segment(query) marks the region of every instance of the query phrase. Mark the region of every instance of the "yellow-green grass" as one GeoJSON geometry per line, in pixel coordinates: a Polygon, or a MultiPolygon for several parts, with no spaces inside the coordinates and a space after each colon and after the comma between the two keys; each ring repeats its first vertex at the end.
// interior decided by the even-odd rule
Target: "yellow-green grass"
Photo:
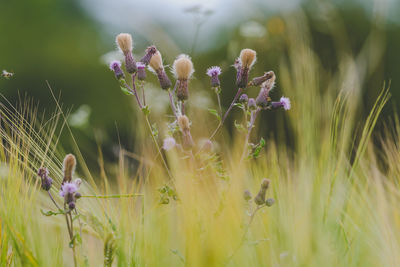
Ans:
{"type": "MultiPolygon", "coordinates": [[[[82,244],[77,247],[79,265],[100,266],[105,260],[105,256],[114,257],[114,266],[400,266],[400,206],[398,178],[400,173],[398,142],[397,134],[391,135],[378,146],[373,145],[371,138],[379,116],[389,97],[389,89],[384,85],[366,120],[360,117],[360,96],[362,92],[364,63],[369,59],[369,54],[355,55],[346,54],[338,57],[340,71],[327,75],[310,46],[301,15],[286,21],[288,36],[287,44],[288,56],[280,65],[278,85],[292,101],[292,110],[278,113],[277,138],[268,138],[260,158],[240,162],[243,147],[244,133],[236,132],[231,140],[225,129],[216,137],[217,151],[184,156],[176,151],[170,151],[165,154],[173,179],[169,178],[144,124],[139,124],[136,140],[140,145],[135,153],[121,150],[119,163],[115,165],[104,162],[99,148],[99,168],[92,171],[96,177],[89,171],[79,150],[79,144],[71,136],[75,149],[79,165],[78,174],[84,181],[81,191],[84,196],[121,195],[116,198],[83,198],[77,201],[77,209],[81,213],[82,229],[75,224],[77,233],[82,230],[82,244]],[[260,209],[249,224],[254,202],[244,202],[243,191],[247,189],[256,194],[264,176],[272,180],[267,196],[277,200],[273,206],[260,209]],[[159,188],[167,185],[175,189],[179,200],[170,199],[169,204],[160,204],[159,188]],[[139,161],[134,171],[127,162],[132,156],[139,161]],[[294,144],[287,146],[283,141],[289,135],[294,144]],[[284,132],[281,120],[287,120],[289,127],[284,132]],[[382,168],[377,158],[384,161],[386,167],[382,168]]],[[[0,254],[1,264],[7,266],[73,266],[73,260],[63,216],[44,216],[41,211],[55,210],[47,194],[41,190],[36,174],[38,166],[46,166],[55,182],[52,192],[58,202],[62,202],[57,191],[62,180],[61,161],[64,155],[56,140],[61,131],[70,132],[65,115],[60,106],[49,121],[39,120],[31,102],[22,102],[20,108],[12,109],[3,99],[1,108],[0,193],[0,254]]],[[[207,111],[193,106],[188,115],[193,123],[191,131],[195,139],[208,136],[217,124],[207,111]]],[[[164,117],[150,115],[150,119],[162,128],[164,117]]],[[[388,128],[387,133],[398,132],[398,125],[388,128]]],[[[255,143],[259,138],[254,130],[252,139],[255,143]]],[[[364,45],[374,49],[376,44],[368,42],[364,45]]],[[[142,115],[138,112],[137,121],[142,121],[142,115]]],[[[268,124],[267,120],[257,124],[268,124]]]]}

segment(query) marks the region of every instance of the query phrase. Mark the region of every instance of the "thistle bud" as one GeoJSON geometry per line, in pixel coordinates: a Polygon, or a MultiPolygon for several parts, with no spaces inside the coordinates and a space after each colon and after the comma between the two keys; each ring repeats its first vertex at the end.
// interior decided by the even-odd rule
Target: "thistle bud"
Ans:
{"type": "MultiPolygon", "coordinates": [[[[263,76],[253,78],[251,82],[250,81],[249,86],[258,86],[262,84],[273,77],[275,77],[275,75],[273,71],[268,71],[270,72],[265,72],[263,76]]],[[[273,78],[274,80],[276,79],[274,78],[273,78]]]]}
{"type": "Polygon", "coordinates": [[[137,71],[137,67],[135,59],[133,57],[132,53],[129,53],[125,55],[125,64],[126,70],[127,72],[132,74],[136,72],[137,71]]]}
{"type": "Polygon", "coordinates": [[[259,93],[256,99],[256,102],[257,106],[258,106],[265,109],[266,108],[267,108],[270,101],[269,95],[269,91],[265,88],[261,88],[259,93]]]}
{"type": "Polygon", "coordinates": [[[38,174],[41,178],[41,188],[46,191],[49,191],[52,185],[53,180],[49,177],[49,172],[47,168],[43,167],[42,167],[38,169],[38,174]]]}
{"type": "Polygon", "coordinates": [[[188,81],[191,77],[194,71],[193,66],[193,64],[189,56],[188,56],[184,54],[178,56],[176,60],[174,62],[172,67],[172,71],[174,75],[177,80],[177,94],[178,100],[179,100],[183,101],[188,99],[189,92],[188,91],[188,81]]]}
{"type": "Polygon", "coordinates": [[[139,62],[137,64],[138,71],[137,72],[137,76],[138,80],[141,80],[142,81],[146,79],[146,73],[145,66],[147,65],[143,64],[145,63],[139,62]]]}
{"type": "Polygon", "coordinates": [[[254,64],[256,60],[256,53],[254,50],[248,49],[243,49],[240,54],[239,58],[235,63],[235,65],[234,65],[238,72],[237,73],[237,78],[236,83],[239,88],[246,88],[248,83],[248,78],[249,72],[251,68],[254,64]]]}
{"type": "Polygon", "coordinates": [[[247,106],[248,104],[248,109],[251,110],[256,110],[257,108],[256,102],[254,98],[250,98],[248,101],[247,106]]]}
{"type": "Polygon", "coordinates": [[[270,182],[270,180],[264,178],[262,181],[259,192],[258,193],[254,199],[254,201],[257,205],[261,205],[265,204],[265,198],[266,192],[269,186],[270,182]]]}
{"type": "Polygon", "coordinates": [[[124,74],[121,68],[121,62],[119,61],[112,61],[109,66],[109,68],[113,71],[115,75],[118,80],[122,78],[124,78],[124,74]]]}
{"type": "Polygon", "coordinates": [[[274,198],[269,198],[267,199],[265,204],[267,205],[265,206],[271,207],[275,202],[274,198]]]}
{"type": "Polygon", "coordinates": [[[73,210],[75,207],[76,206],[74,201],[72,201],[68,203],[68,206],[70,210],[73,210]]]}
{"type": "Polygon", "coordinates": [[[243,196],[245,201],[247,201],[251,200],[252,196],[249,190],[245,190],[243,196]]]}
{"type": "Polygon", "coordinates": [[[147,48],[145,52],[146,52],[146,53],[140,61],[147,66],[149,64],[152,57],[157,51],[157,50],[155,46],[151,46],[147,48]]]}
{"type": "Polygon", "coordinates": [[[160,52],[156,50],[156,53],[152,56],[150,60],[149,65],[150,70],[156,74],[162,89],[166,90],[170,88],[172,84],[170,80],[165,72],[162,62],[162,58],[160,52]]]}
{"type": "Polygon", "coordinates": [[[62,184],[63,184],[66,182],[71,182],[75,169],[76,165],[76,159],[74,155],[70,154],[69,154],[65,156],[63,163],[63,168],[64,178],[62,184]]]}
{"type": "Polygon", "coordinates": [[[186,115],[182,115],[178,117],[178,124],[180,128],[182,133],[182,137],[183,145],[185,148],[190,148],[194,145],[192,137],[190,131],[190,123],[188,118],[186,115]]]}
{"type": "Polygon", "coordinates": [[[239,99],[239,103],[246,104],[248,101],[249,100],[247,94],[242,94],[239,99]]]}
{"type": "Polygon", "coordinates": [[[75,198],[78,199],[82,197],[81,193],[77,192],[75,194],[75,198]]]}
{"type": "Polygon", "coordinates": [[[211,86],[214,87],[219,87],[220,85],[219,76],[221,73],[221,68],[218,66],[214,66],[209,68],[208,68],[206,73],[210,78],[211,76],[211,86]]]}

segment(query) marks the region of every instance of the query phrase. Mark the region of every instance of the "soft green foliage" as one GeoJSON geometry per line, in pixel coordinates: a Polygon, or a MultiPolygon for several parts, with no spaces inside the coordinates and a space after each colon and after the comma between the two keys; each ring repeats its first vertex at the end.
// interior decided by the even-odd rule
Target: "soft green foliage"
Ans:
{"type": "MultiPolygon", "coordinates": [[[[140,162],[133,176],[128,161],[128,153],[121,150],[118,166],[105,165],[99,152],[99,177],[92,177],[72,135],[78,162],[78,172],[84,181],[81,187],[82,196],[77,205],[83,225],[81,242],[77,247],[79,266],[111,266],[113,262],[119,266],[377,266],[400,266],[400,206],[399,189],[400,161],[398,124],[391,131],[396,133],[383,140],[380,147],[374,146],[371,137],[382,110],[390,97],[388,87],[384,87],[365,121],[358,115],[362,87],[356,70],[364,67],[350,57],[340,58],[341,70],[328,80],[322,75],[323,69],[308,43],[301,16],[286,21],[291,40],[287,40],[288,58],[280,65],[279,86],[293,101],[292,109],[284,114],[288,119],[294,142],[292,147],[276,143],[272,138],[258,143],[257,159],[242,159],[244,133],[238,131],[231,141],[224,132],[216,137],[220,148],[185,157],[173,150],[164,153],[173,179],[169,177],[157,151],[152,148],[150,137],[142,134],[146,129],[144,123],[137,128],[141,154],[131,156],[140,162]],[[268,177],[271,181],[266,198],[274,198],[277,202],[270,207],[255,208],[253,201],[247,202],[243,199],[243,191],[258,192],[263,177],[268,177]],[[329,90],[320,93],[321,78],[329,90]],[[384,161],[386,168],[381,168],[378,156],[384,161]]],[[[40,182],[36,176],[37,167],[47,166],[55,183],[52,193],[56,196],[62,180],[61,160],[65,154],[58,145],[59,132],[68,128],[66,116],[59,107],[50,120],[38,122],[36,112],[27,101],[15,110],[2,103],[0,113],[2,119],[0,155],[1,164],[0,171],[0,259],[8,266],[71,266],[73,261],[63,215],[56,215],[48,197],[40,188],[40,182]]],[[[215,117],[206,109],[195,108],[188,111],[193,123],[191,129],[194,136],[208,136],[215,127],[203,121],[215,121],[215,117]]],[[[162,129],[162,118],[154,116],[153,120],[160,126],[157,135],[169,130],[162,129]]],[[[151,114],[138,112],[147,119],[151,114]]],[[[152,130],[154,141],[159,141],[152,130]]],[[[251,136],[256,141],[261,137],[251,136]]]]}

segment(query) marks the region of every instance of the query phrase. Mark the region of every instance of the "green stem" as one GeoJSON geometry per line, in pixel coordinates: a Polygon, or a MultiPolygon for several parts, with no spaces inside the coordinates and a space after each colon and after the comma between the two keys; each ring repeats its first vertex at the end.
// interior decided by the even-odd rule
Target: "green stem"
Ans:
{"type": "Polygon", "coordinates": [[[118,198],[131,197],[135,197],[144,196],[144,194],[119,194],[117,195],[83,195],[80,197],[85,198],[118,198]]]}

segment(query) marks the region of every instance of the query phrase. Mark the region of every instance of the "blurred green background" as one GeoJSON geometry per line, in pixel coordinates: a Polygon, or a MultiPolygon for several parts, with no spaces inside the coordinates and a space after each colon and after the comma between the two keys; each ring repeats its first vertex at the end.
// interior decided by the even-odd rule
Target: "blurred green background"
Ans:
{"type": "MultiPolygon", "coordinates": [[[[310,31],[312,46],[320,59],[325,76],[338,70],[337,58],[348,54],[356,57],[361,53],[371,53],[372,62],[366,62],[368,69],[358,75],[365,77],[364,92],[364,108],[361,112],[366,116],[384,82],[391,81],[391,90],[396,106],[400,103],[399,67],[400,57],[400,1],[314,1],[266,0],[238,1],[226,0],[190,1],[168,0],[161,1],[97,0],[85,0],[81,1],[62,0],[9,1],[0,0],[0,68],[16,74],[10,79],[0,78],[0,92],[13,104],[27,95],[38,101],[40,111],[55,111],[55,102],[46,83],[48,81],[64,108],[71,111],[70,122],[79,145],[88,159],[94,161],[97,155],[96,142],[101,138],[106,159],[112,161],[117,158],[116,148],[120,144],[129,151],[135,151],[133,133],[137,126],[134,114],[136,108],[131,99],[121,93],[112,73],[108,69],[107,63],[119,56],[115,51],[114,36],[120,32],[130,32],[135,40],[134,52],[139,59],[147,46],[154,43],[162,52],[166,64],[171,64],[178,53],[191,54],[196,70],[192,90],[201,90],[211,95],[208,77],[204,74],[208,66],[219,65],[223,68],[222,83],[224,87],[222,92],[224,107],[228,105],[234,94],[234,82],[235,70],[231,66],[241,49],[247,47],[255,49],[258,53],[258,61],[252,75],[261,75],[264,71],[273,70],[279,75],[279,65],[286,56],[286,37],[284,17],[303,9],[310,31]],[[373,45],[366,48],[362,45],[369,39],[373,45]]],[[[267,114],[264,119],[273,125],[283,117],[267,114]]],[[[281,97],[279,81],[273,97],[281,97]]],[[[385,109],[384,116],[392,115],[392,105],[385,109]]],[[[63,146],[68,150],[70,138],[63,138],[63,146]]],[[[261,127],[262,134],[267,136],[268,132],[261,127]]],[[[320,89],[325,90],[323,80],[320,89]]],[[[150,81],[156,84],[153,76],[150,81]]],[[[254,88],[250,93],[257,94],[254,88]]]]}

